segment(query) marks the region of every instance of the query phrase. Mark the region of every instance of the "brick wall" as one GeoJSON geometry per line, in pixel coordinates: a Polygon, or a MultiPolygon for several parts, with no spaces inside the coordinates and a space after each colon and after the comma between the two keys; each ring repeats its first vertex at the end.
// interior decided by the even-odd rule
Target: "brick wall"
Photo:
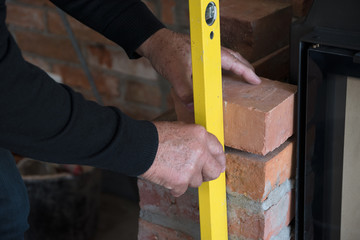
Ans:
{"type": "MultiPolygon", "coordinates": [[[[289,33],[291,22],[296,18],[305,14],[298,9],[305,9],[304,4],[310,1],[303,1],[253,0],[221,0],[220,4],[221,18],[222,44],[238,51],[252,63],[257,73],[261,76],[282,81],[263,79],[262,85],[256,86],[246,84],[231,76],[223,75],[224,107],[224,122],[227,168],[226,173],[229,240],[256,240],[260,239],[273,240],[283,240],[292,238],[295,198],[294,182],[295,176],[295,147],[294,134],[296,86],[284,83],[288,78],[289,70],[289,33]]],[[[168,190],[139,178],[140,203],[139,239],[200,239],[198,196],[196,189],[189,189],[182,197],[173,198],[168,190]]],[[[178,121],[193,122],[195,118],[179,102],[176,96],[172,94],[178,121]]],[[[178,1],[171,1],[171,9],[174,15],[184,10],[183,2],[179,11],[177,6],[178,1]]],[[[189,23],[184,21],[182,27],[189,23]]]]}
{"type": "MultiPolygon", "coordinates": [[[[289,224],[293,218],[294,192],[293,186],[294,172],[294,163],[293,116],[296,87],[283,83],[264,80],[266,87],[245,85],[240,82],[227,79],[228,89],[236,89],[242,96],[239,101],[231,97],[233,93],[225,88],[225,136],[227,148],[227,191],[229,239],[289,239],[291,229],[289,224]],[[244,135],[250,144],[244,146],[244,135]]],[[[289,74],[289,31],[291,22],[298,17],[304,16],[313,0],[220,0],[222,44],[238,51],[251,62],[260,76],[283,81],[287,79],[289,74]]],[[[129,60],[123,50],[111,42],[68,16],[69,21],[86,59],[105,104],[117,106],[130,116],[140,119],[151,119],[161,113],[169,107],[169,84],[156,73],[145,59],[129,60]]],[[[88,99],[94,99],[90,87],[55,7],[46,0],[7,0],[8,10],[7,23],[27,60],[48,72],[60,76],[63,82],[82,92],[88,99]]],[[[138,183],[141,197],[141,210],[139,224],[139,239],[200,239],[197,193],[196,189],[189,189],[187,193],[179,198],[174,198],[165,189],[140,179],[138,183]]],[[[151,10],[171,29],[186,33],[189,32],[188,1],[178,0],[144,0],[151,10]]],[[[194,118],[181,108],[174,99],[179,119],[190,121],[194,118]]]]}
{"type": "MultiPolygon", "coordinates": [[[[292,0],[293,4],[289,4],[289,0],[256,0],[252,1],[242,0],[221,0],[221,14],[222,44],[238,51],[250,61],[252,62],[259,75],[273,79],[283,80],[288,77],[289,59],[288,37],[291,16],[304,16],[311,5],[312,0],[292,0]]],[[[123,50],[110,41],[83,25],[73,18],[68,17],[69,21],[93,75],[98,88],[105,104],[117,106],[130,116],[140,119],[151,119],[169,108],[169,84],[154,71],[146,59],[129,60],[123,50]]],[[[64,26],[53,4],[46,0],[7,0],[8,11],[7,22],[9,28],[23,52],[25,59],[49,72],[60,76],[63,82],[82,92],[89,100],[94,98],[89,84],[70,41],[64,26]]],[[[189,33],[188,1],[178,0],[143,0],[159,19],[171,29],[185,33],[189,33]]]]}
{"type": "MultiPolygon", "coordinates": [[[[146,59],[130,60],[122,49],[99,34],[72,18],[68,17],[72,29],[89,66],[105,105],[117,106],[130,116],[139,119],[151,119],[168,109],[168,102],[169,84],[154,71],[151,65],[146,59]]],[[[89,99],[94,99],[90,86],[71,43],[63,23],[54,5],[46,0],[7,0],[7,23],[10,30],[20,47],[26,60],[38,66],[48,72],[60,76],[63,82],[84,94],[89,99]]],[[[157,11],[161,3],[150,5],[159,17],[169,23],[172,21],[170,16],[165,16],[168,10],[157,11]]],[[[166,3],[164,6],[172,7],[166,3]]]]}
{"type": "MultiPolygon", "coordinates": [[[[294,205],[295,149],[294,134],[295,102],[296,86],[262,78],[262,85],[250,85],[240,81],[233,76],[223,76],[224,108],[224,124],[227,166],[226,173],[229,239],[238,240],[238,239],[259,240],[290,239],[291,228],[290,223],[294,216],[294,205]]],[[[198,197],[196,189],[190,189],[182,196],[178,198],[173,198],[168,190],[141,179],[138,182],[140,194],[140,205],[141,209],[140,218],[139,239],[167,239],[165,233],[172,232],[175,237],[179,234],[190,239],[199,239],[200,234],[199,229],[198,197]],[[149,229],[156,229],[160,226],[166,230],[149,232],[149,229]]],[[[193,113],[190,112],[174,97],[175,108],[178,121],[193,122],[193,113]]]]}

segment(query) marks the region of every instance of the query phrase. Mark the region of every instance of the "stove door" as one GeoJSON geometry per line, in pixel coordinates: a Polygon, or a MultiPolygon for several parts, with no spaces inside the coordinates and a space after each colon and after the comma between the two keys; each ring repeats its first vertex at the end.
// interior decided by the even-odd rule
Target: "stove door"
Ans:
{"type": "Polygon", "coordinates": [[[299,87],[299,128],[298,145],[297,220],[297,239],[334,240],[351,240],[360,239],[360,175],[360,65],[354,61],[355,52],[348,50],[316,45],[309,45],[306,51],[306,57],[304,69],[299,87]]]}

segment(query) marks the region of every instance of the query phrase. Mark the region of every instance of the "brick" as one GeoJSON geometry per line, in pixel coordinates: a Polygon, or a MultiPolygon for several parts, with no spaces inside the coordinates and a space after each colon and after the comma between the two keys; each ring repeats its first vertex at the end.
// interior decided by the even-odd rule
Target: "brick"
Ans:
{"type": "Polygon", "coordinates": [[[293,11],[293,15],[297,17],[302,17],[307,15],[313,3],[313,0],[292,0],[293,11]]]}
{"type": "Polygon", "coordinates": [[[151,10],[153,14],[159,18],[160,8],[159,0],[143,0],[143,1],[147,7],[151,10]]]}
{"type": "Polygon", "coordinates": [[[127,83],[126,93],[125,98],[126,101],[129,101],[141,103],[157,107],[161,107],[162,103],[162,94],[161,89],[157,86],[147,84],[139,82],[132,81],[127,83]]]}
{"type": "Polygon", "coordinates": [[[169,25],[173,25],[175,22],[175,7],[176,5],[175,0],[161,0],[161,19],[163,23],[169,25]]]}
{"type": "MultiPolygon", "coordinates": [[[[85,90],[90,91],[91,89],[90,85],[86,76],[82,68],[78,66],[73,66],[62,64],[55,64],[53,68],[53,72],[61,76],[65,84],[66,84],[78,90],[85,90]]],[[[120,97],[120,82],[117,78],[101,73],[102,72],[93,71],[92,74],[99,92],[105,95],[113,97],[120,97]]]]}
{"type": "Polygon", "coordinates": [[[170,93],[177,117],[177,120],[180,121],[187,123],[194,123],[195,121],[194,116],[194,112],[189,110],[181,101],[179,97],[176,94],[173,88],[172,88],[170,93]]]}
{"type": "MultiPolygon", "coordinates": [[[[280,146],[283,143],[294,133],[294,128],[295,100],[296,86],[263,78],[261,85],[252,85],[244,82],[233,76],[223,76],[224,121],[225,145],[237,149],[257,154],[264,155],[280,146]]],[[[183,104],[179,103],[178,99],[174,97],[175,108],[179,121],[193,122],[193,113],[186,109],[183,104]]]]}
{"type": "Polygon", "coordinates": [[[243,204],[239,204],[237,200],[230,199],[228,202],[228,219],[229,239],[245,239],[268,240],[272,237],[278,235],[284,227],[288,226],[291,221],[294,217],[295,193],[294,191],[288,191],[279,201],[269,208],[265,210],[255,204],[246,208],[243,204]],[[256,213],[254,212],[254,208],[258,208],[256,213]]]}
{"type": "Polygon", "coordinates": [[[45,28],[45,17],[44,10],[42,9],[30,6],[25,6],[11,3],[7,3],[7,15],[6,22],[12,26],[22,27],[24,28],[40,30],[44,30],[45,28]]]}
{"type": "Polygon", "coordinates": [[[290,25],[291,25],[292,13],[291,4],[285,1],[267,0],[254,0],[250,1],[244,0],[227,0],[225,1],[221,1],[220,8],[221,41],[224,46],[239,52],[249,61],[253,62],[281,48],[289,43],[290,25]]]}
{"type": "MultiPolygon", "coordinates": [[[[108,45],[117,46],[117,45],[103,36],[99,33],[93,30],[75,19],[70,16],[66,16],[70,24],[72,30],[77,40],[81,41],[85,41],[95,43],[100,43],[108,45]]],[[[50,11],[50,9],[47,13],[47,27],[49,32],[53,34],[61,35],[66,36],[68,35],[63,22],[62,21],[57,11],[50,11]]]]}
{"type": "Polygon", "coordinates": [[[114,71],[125,74],[150,80],[158,80],[158,75],[148,60],[144,58],[134,60],[130,60],[126,54],[125,51],[119,48],[108,48],[102,45],[97,44],[87,45],[86,50],[87,54],[89,63],[92,66],[114,71]]]}
{"type": "Polygon", "coordinates": [[[57,59],[72,62],[78,62],[78,59],[69,39],[46,35],[41,33],[26,31],[14,31],[13,33],[15,34],[16,40],[20,47],[23,51],[54,59],[57,59]]]}
{"type": "Polygon", "coordinates": [[[46,59],[39,57],[27,54],[23,54],[25,60],[37,66],[43,70],[47,72],[51,72],[51,65],[46,59]]]}
{"type": "Polygon", "coordinates": [[[148,106],[143,104],[139,104],[127,102],[118,102],[117,104],[113,102],[113,105],[118,107],[126,114],[131,117],[135,119],[142,120],[152,120],[160,115],[164,110],[159,108],[151,107],[148,106]]]}
{"type": "Polygon", "coordinates": [[[200,222],[199,221],[199,215],[198,198],[197,191],[193,189],[188,191],[183,195],[177,198],[173,197],[170,192],[170,191],[160,186],[141,179],[139,179],[138,183],[140,198],[140,207],[142,211],[146,211],[158,214],[159,215],[165,216],[171,219],[175,218],[186,219],[196,223],[200,222]]]}
{"type": "Polygon", "coordinates": [[[227,187],[228,191],[244,195],[253,200],[263,202],[268,196],[271,191],[283,183],[288,179],[294,178],[295,174],[295,167],[296,163],[295,160],[294,139],[286,142],[281,146],[272,152],[264,156],[257,155],[232,149],[227,149],[226,152],[227,165],[226,176],[227,187]]]}
{"type": "Polygon", "coordinates": [[[224,119],[225,145],[234,148],[252,153],[264,155],[278,147],[294,134],[294,129],[295,99],[296,86],[263,78],[261,85],[251,85],[230,77],[223,77],[224,95],[224,119]]]}
{"type": "Polygon", "coordinates": [[[252,63],[253,66],[257,75],[263,77],[271,79],[275,79],[279,80],[284,81],[289,78],[290,62],[290,52],[289,47],[288,45],[252,63]]]}
{"type": "Polygon", "coordinates": [[[139,219],[139,228],[138,239],[141,240],[190,240],[195,239],[190,236],[186,234],[179,231],[178,231],[148,222],[142,219],[139,219]]]}

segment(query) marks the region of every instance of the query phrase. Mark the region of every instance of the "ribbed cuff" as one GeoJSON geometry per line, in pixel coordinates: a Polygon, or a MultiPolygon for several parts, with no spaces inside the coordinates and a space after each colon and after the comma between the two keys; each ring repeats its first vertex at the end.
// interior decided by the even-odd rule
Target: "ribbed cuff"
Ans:
{"type": "Polygon", "coordinates": [[[114,161],[114,163],[119,163],[120,165],[115,164],[115,168],[127,175],[132,176],[138,176],[142,174],[148,170],[152,164],[155,158],[157,152],[158,146],[158,134],[157,129],[153,123],[149,121],[141,121],[135,120],[121,113],[122,123],[122,131],[121,136],[122,142],[119,148],[119,156],[121,157],[121,161],[114,161]]]}

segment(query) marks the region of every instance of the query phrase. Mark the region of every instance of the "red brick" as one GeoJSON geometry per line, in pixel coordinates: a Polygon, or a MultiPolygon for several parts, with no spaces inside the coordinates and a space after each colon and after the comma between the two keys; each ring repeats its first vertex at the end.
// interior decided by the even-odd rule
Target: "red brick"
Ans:
{"type": "Polygon", "coordinates": [[[143,0],[143,1],[146,5],[152,12],[155,16],[159,17],[159,11],[160,13],[159,8],[160,8],[158,0],[143,0]]]}
{"type": "MultiPolygon", "coordinates": [[[[237,149],[257,154],[265,155],[269,152],[274,150],[287,140],[294,132],[295,96],[296,90],[296,86],[263,78],[261,85],[252,85],[244,82],[233,76],[223,76],[224,119],[225,145],[237,149]]],[[[186,109],[184,105],[180,103],[178,99],[174,98],[175,108],[179,121],[193,122],[193,113],[186,109]]]]}
{"type": "Polygon", "coordinates": [[[97,44],[93,44],[86,47],[89,64],[93,66],[98,67],[105,69],[111,70],[129,75],[143,78],[151,80],[157,80],[158,75],[148,60],[144,58],[134,60],[130,60],[126,54],[125,51],[119,48],[107,48],[102,45],[97,44]]]}
{"type": "Polygon", "coordinates": [[[11,3],[7,3],[7,17],[6,22],[11,25],[13,26],[22,27],[30,29],[43,30],[45,29],[45,17],[44,10],[39,8],[29,6],[25,6],[11,3]]]}
{"type": "Polygon", "coordinates": [[[275,79],[283,81],[287,79],[288,79],[289,75],[290,65],[289,47],[288,45],[252,63],[253,66],[257,75],[263,77],[271,79],[275,79]]]}
{"type": "Polygon", "coordinates": [[[148,105],[157,107],[161,107],[162,103],[162,94],[161,89],[157,86],[146,84],[139,82],[132,81],[127,83],[126,93],[125,98],[126,101],[129,101],[141,103],[148,105]]]}
{"type": "Polygon", "coordinates": [[[286,142],[278,148],[265,156],[261,156],[236,150],[232,149],[227,149],[226,153],[227,163],[226,178],[228,191],[234,192],[245,195],[247,197],[257,201],[264,201],[272,190],[282,184],[288,179],[294,178],[295,172],[295,164],[296,166],[295,158],[294,141],[292,140],[286,142]]]}
{"type": "Polygon", "coordinates": [[[237,239],[241,238],[248,239],[255,239],[268,240],[272,237],[278,235],[283,228],[289,225],[294,216],[294,208],[295,202],[294,195],[294,191],[290,191],[281,198],[280,201],[267,210],[257,213],[253,213],[247,209],[242,208],[235,204],[228,205],[228,219],[229,239],[237,239]]]}
{"type": "Polygon", "coordinates": [[[254,0],[250,1],[246,0],[228,0],[224,1],[221,1],[220,7],[221,41],[223,45],[241,53],[248,61],[253,62],[263,57],[288,44],[289,42],[290,27],[292,15],[291,5],[287,2],[283,1],[269,0],[254,0]]]}
{"type": "Polygon", "coordinates": [[[176,94],[173,88],[172,88],[170,93],[171,95],[172,101],[174,105],[176,114],[177,116],[177,120],[180,121],[187,123],[194,123],[195,121],[194,116],[194,112],[189,110],[181,101],[180,99],[176,94]]]}
{"type": "MultiPolygon", "coordinates": [[[[60,75],[62,78],[64,83],[79,90],[90,90],[91,88],[87,78],[82,68],[68,65],[60,64],[56,64],[53,68],[53,72],[60,75]]],[[[118,79],[112,76],[107,75],[100,72],[93,72],[93,77],[99,92],[105,95],[113,97],[120,97],[120,83],[118,79]]]]}
{"type": "Polygon", "coordinates": [[[142,219],[139,219],[139,228],[138,239],[141,240],[190,240],[194,239],[190,236],[186,234],[179,231],[178,231],[148,222],[142,219]]]}
{"type": "MultiPolygon", "coordinates": [[[[72,30],[77,40],[84,41],[99,43],[116,46],[115,43],[114,43],[103,36],[99,33],[93,30],[75,19],[69,16],[67,16],[67,18],[70,24],[72,30]]],[[[57,11],[48,11],[47,13],[48,19],[47,23],[48,31],[53,34],[64,35],[62,36],[67,36],[67,33],[64,24],[61,19],[60,16],[57,11]]]]}
{"type": "Polygon", "coordinates": [[[78,59],[74,50],[69,40],[65,38],[61,38],[53,36],[46,35],[41,33],[26,31],[14,31],[16,40],[22,50],[31,53],[46,57],[67,61],[74,62],[78,62],[78,59]]]}
{"type": "Polygon", "coordinates": [[[135,119],[142,120],[152,120],[160,115],[163,111],[162,109],[150,107],[143,104],[136,104],[127,102],[123,102],[114,106],[117,106],[126,114],[131,117],[135,119]]]}
{"type": "Polygon", "coordinates": [[[306,16],[310,9],[313,3],[313,0],[292,0],[293,12],[294,16],[299,17],[301,17],[306,16]]]}
{"type": "Polygon", "coordinates": [[[174,0],[161,0],[161,10],[162,8],[161,15],[161,19],[164,24],[173,25],[175,22],[175,6],[176,4],[174,0]]]}
{"type": "Polygon", "coordinates": [[[45,59],[40,57],[34,56],[27,54],[23,54],[25,60],[37,66],[43,70],[49,72],[51,72],[51,64],[45,59]]]}
{"type": "Polygon", "coordinates": [[[261,85],[254,85],[248,84],[231,77],[223,77],[224,95],[224,119],[225,145],[241,150],[257,154],[264,155],[278,147],[293,135],[294,129],[295,100],[296,86],[263,78],[261,85]]]}
{"type": "Polygon", "coordinates": [[[178,218],[187,219],[194,222],[199,222],[199,217],[198,196],[196,190],[188,190],[185,194],[180,197],[176,198],[171,195],[170,191],[160,186],[141,179],[139,179],[138,183],[140,198],[140,206],[142,210],[163,215],[164,216],[172,218],[178,218]]]}

